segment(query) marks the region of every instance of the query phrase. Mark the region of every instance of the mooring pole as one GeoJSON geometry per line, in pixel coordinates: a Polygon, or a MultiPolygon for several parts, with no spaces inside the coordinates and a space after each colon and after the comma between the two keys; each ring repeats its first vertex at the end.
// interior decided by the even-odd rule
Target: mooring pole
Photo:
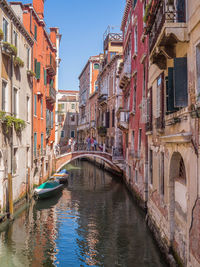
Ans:
{"type": "Polygon", "coordinates": [[[13,197],[12,182],[12,175],[10,172],[8,175],[8,194],[9,206],[9,210],[10,216],[12,219],[13,213],[13,197]]]}

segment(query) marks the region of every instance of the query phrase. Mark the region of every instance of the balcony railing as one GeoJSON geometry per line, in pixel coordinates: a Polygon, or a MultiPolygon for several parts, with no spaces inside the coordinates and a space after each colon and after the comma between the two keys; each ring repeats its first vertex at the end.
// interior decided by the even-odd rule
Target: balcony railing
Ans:
{"type": "Polygon", "coordinates": [[[121,110],[119,110],[118,123],[118,128],[122,130],[128,130],[129,128],[129,111],[121,110]]]}
{"type": "Polygon", "coordinates": [[[121,89],[125,89],[130,82],[131,76],[131,57],[129,56],[124,62],[123,68],[121,73],[119,86],[121,89]]]}
{"type": "Polygon", "coordinates": [[[52,76],[56,75],[56,62],[54,58],[51,54],[47,54],[46,57],[46,66],[48,73],[52,76]]]}
{"type": "Polygon", "coordinates": [[[38,159],[38,158],[46,156],[46,150],[44,149],[34,149],[34,159],[38,159]]]}
{"type": "Polygon", "coordinates": [[[156,0],[154,0],[151,6],[147,15],[146,24],[146,33],[149,33],[149,47],[151,52],[156,42],[164,24],[165,23],[184,23],[186,22],[185,1],[186,0],[182,0],[183,4],[176,7],[172,4],[168,4],[167,5],[168,1],[156,0]]]}
{"type": "Polygon", "coordinates": [[[99,104],[103,104],[107,101],[108,95],[106,94],[101,94],[98,98],[98,100],[99,104]]]}
{"type": "Polygon", "coordinates": [[[161,130],[163,130],[165,126],[164,119],[161,117],[157,118],[156,117],[155,125],[156,123],[156,129],[161,130]]]}
{"type": "Polygon", "coordinates": [[[122,43],[123,39],[123,37],[122,33],[108,33],[104,40],[104,49],[107,49],[108,48],[108,44],[109,42],[122,43]]]}
{"type": "Polygon", "coordinates": [[[53,87],[49,87],[49,90],[46,92],[48,92],[46,96],[46,100],[52,103],[55,103],[56,101],[56,91],[53,87]]]}

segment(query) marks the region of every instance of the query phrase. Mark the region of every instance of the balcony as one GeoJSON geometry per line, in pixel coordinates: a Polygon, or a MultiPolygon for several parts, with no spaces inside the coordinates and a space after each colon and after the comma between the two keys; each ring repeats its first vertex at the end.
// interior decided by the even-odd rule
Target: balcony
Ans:
{"type": "Polygon", "coordinates": [[[177,42],[184,42],[188,41],[187,26],[186,21],[185,0],[182,0],[182,5],[175,7],[173,1],[165,0],[166,1],[158,0],[153,0],[151,5],[146,15],[146,33],[149,34],[149,42],[150,58],[152,62],[157,65],[161,70],[166,68],[166,58],[172,58],[176,57],[175,46],[177,42]]]}
{"type": "Polygon", "coordinates": [[[156,123],[156,129],[160,131],[163,131],[165,127],[164,119],[161,117],[157,118],[156,117],[155,125],[156,123]]]}
{"type": "Polygon", "coordinates": [[[47,89],[46,100],[50,102],[52,104],[56,102],[56,91],[53,87],[49,87],[49,89],[47,89]]]}
{"type": "Polygon", "coordinates": [[[98,127],[98,135],[102,137],[105,137],[107,133],[107,128],[105,126],[102,126],[98,127]]]}
{"type": "Polygon", "coordinates": [[[146,132],[150,132],[154,129],[153,128],[152,122],[149,121],[147,122],[145,128],[146,126],[146,132]]]}
{"type": "Polygon", "coordinates": [[[119,86],[122,90],[125,90],[130,82],[131,78],[131,57],[129,57],[129,58],[125,60],[122,71],[121,72],[119,86]]]}
{"type": "Polygon", "coordinates": [[[104,50],[107,50],[108,48],[109,43],[110,43],[111,41],[112,45],[122,44],[123,40],[123,38],[122,33],[109,33],[111,32],[107,33],[107,34],[108,35],[104,34],[104,50]]]}
{"type": "Polygon", "coordinates": [[[129,111],[121,109],[118,112],[118,125],[117,125],[119,129],[123,131],[127,131],[129,128],[129,111]]]}
{"type": "Polygon", "coordinates": [[[103,105],[107,103],[107,101],[108,95],[106,94],[101,94],[98,98],[98,103],[101,105],[103,105]]]}
{"type": "Polygon", "coordinates": [[[46,150],[44,149],[34,149],[34,160],[38,159],[42,157],[46,156],[46,150]]]}
{"type": "Polygon", "coordinates": [[[46,67],[47,71],[50,76],[55,76],[56,74],[56,62],[54,58],[51,54],[47,54],[46,57],[46,67]]]}

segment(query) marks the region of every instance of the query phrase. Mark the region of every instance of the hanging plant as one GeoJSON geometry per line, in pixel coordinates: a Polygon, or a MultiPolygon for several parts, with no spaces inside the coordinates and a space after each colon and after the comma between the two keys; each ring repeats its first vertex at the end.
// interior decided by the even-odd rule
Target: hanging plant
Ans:
{"type": "Polygon", "coordinates": [[[27,75],[31,77],[35,77],[36,76],[35,72],[31,70],[27,70],[27,75]]]}
{"type": "Polygon", "coordinates": [[[0,41],[3,40],[4,36],[4,34],[1,28],[0,31],[0,41]]]}
{"type": "Polygon", "coordinates": [[[19,133],[25,128],[26,124],[24,120],[15,118],[14,123],[14,127],[16,132],[19,133]]]}
{"type": "Polygon", "coordinates": [[[4,121],[6,113],[7,112],[1,111],[0,112],[0,120],[3,121],[4,121]]]}
{"type": "Polygon", "coordinates": [[[17,56],[17,48],[13,45],[8,42],[3,42],[3,46],[8,52],[9,53],[12,55],[17,56]]]}
{"type": "Polygon", "coordinates": [[[14,66],[17,67],[24,67],[24,62],[21,58],[17,57],[15,57],[14,60],[14,66]]]}
{"type": "Polygon", "coordinates": [[[24,120],[13,117],[15,116],[6,115],[5,117],[5,113],[2,113],[2,121],[4,125],[5,129],[5,131],[6,135],[13,126],[14,126],[15,130],[17,134],[21,132],[25,127],[26,125],[24,120]]]}

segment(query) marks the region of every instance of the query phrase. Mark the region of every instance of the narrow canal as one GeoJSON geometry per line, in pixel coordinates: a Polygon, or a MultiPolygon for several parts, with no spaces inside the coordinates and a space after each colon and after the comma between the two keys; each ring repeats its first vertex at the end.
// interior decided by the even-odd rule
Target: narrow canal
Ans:
{"type": "Polygon", "coordinates": [[[145,224],[145,216],[141,210],[137,208],[124,186],[111,175],[86,161],[78,161],[67,167],[70,171],[69,183],[60,194],[53,198],[36,202],[32,201],[30,208],[23,211],[16,219],[16,220],[0,233],[0,266],[5,267],[24,267],[31,266],[36,267],[45,266],[49,267],[54,266],[60,266],[64,267],[73,266],[99,266],[112,267],[116,266],[131,267],[144,267],[142,266],[155,267],[166,266],[145,224]]]}

